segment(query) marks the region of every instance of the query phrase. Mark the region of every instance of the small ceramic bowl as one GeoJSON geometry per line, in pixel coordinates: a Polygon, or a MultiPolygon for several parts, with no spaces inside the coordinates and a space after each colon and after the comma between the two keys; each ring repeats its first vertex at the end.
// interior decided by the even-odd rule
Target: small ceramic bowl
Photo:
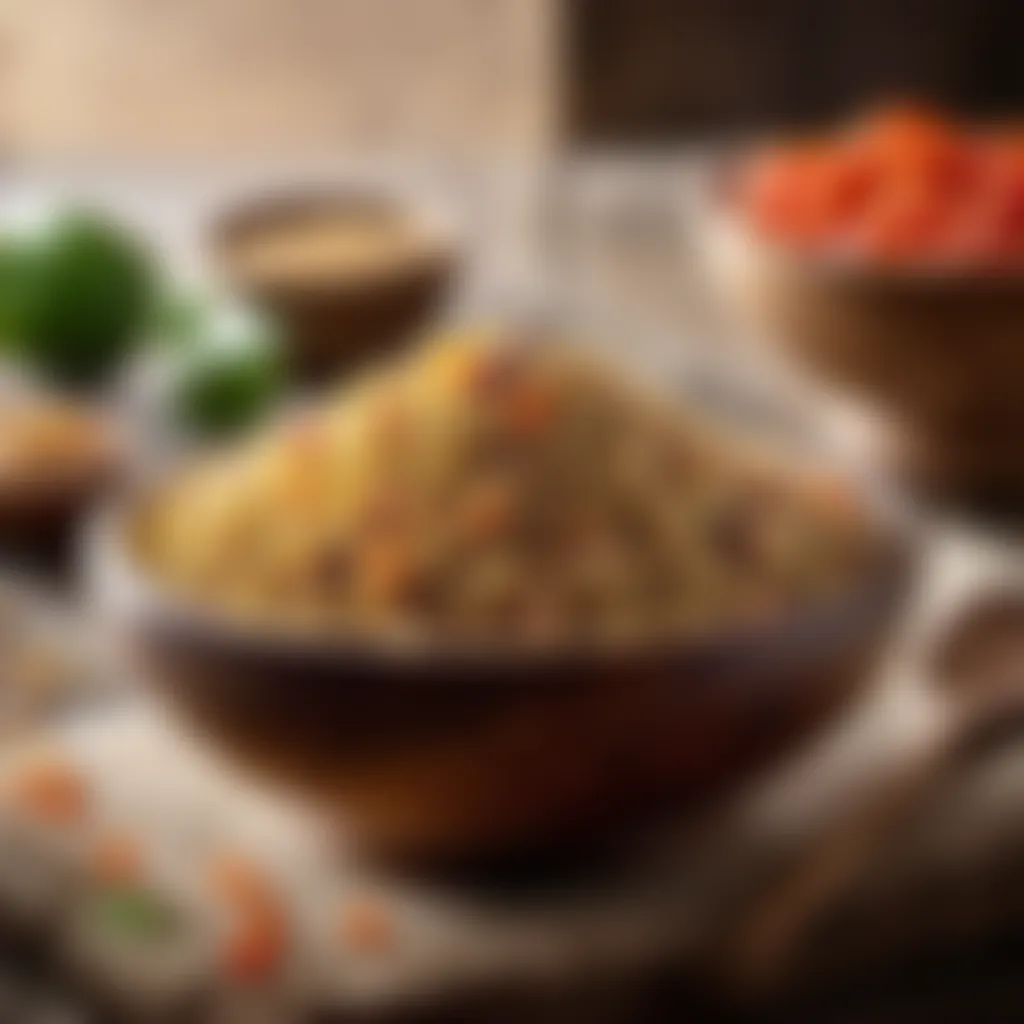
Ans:
{"type": "Polygon", "coordinates": [[[783,350],[796,364],[860,403],[881,424],[887,457],[909,482],[930,493],[967,502],[1019,502],[1024,496],[1024,345],[1024,275],[953,269],[889,267],[800,253],[761,235],[732,204],[727,173],[712,177],[708,222],[709,262],[726,303],[742,314],[753,335],[783,350]]]}
{"type": "Polygon", "coordinates": [[[448,296],[461,261],[461,249],[453,224],[437,209],[380,188],[353,185],[346,187],[284,191],[241,202],[214,221],[211,242],[215,262],[230,285],[272,312],[284,328],[290,361],[298,374],[310,380],[322,379],[353,368],[366,359],[395,348],[427,321],[448,296]],[[270,261],[252,262],[250,248],[286,234],[321,229],[326,223],[343,228],[349,220],[363,231],[378,222],[382,230],[402,232],[409,242],[406,250],[399,243],[391,257],[378,257],[362,267],[349,256],[332,267],[328,250],[321,266],[285,265],[276,270],[270,261]]]}
{"type": "Polygon", "coordinates": [[[893,622],[907,575],[906,547],[883,531],[856,578],[825,602],[783,616],[773,623],[653,648],[617,652],[454,647],[441,643],[410,651],[357,640],[289,636],[226,620],[164,592],[132,551],[132,528],[146,495],[141,495],[98,518],[90,538],[91,579],[112,621],[139,659],[139,672],[204,734],[257,771],[287,783],[337,817],[355,843],[376,855],[424,866],[526,855],[628,834],[628,827],[699,807],[789,750],[861,688],[893,622]]]}

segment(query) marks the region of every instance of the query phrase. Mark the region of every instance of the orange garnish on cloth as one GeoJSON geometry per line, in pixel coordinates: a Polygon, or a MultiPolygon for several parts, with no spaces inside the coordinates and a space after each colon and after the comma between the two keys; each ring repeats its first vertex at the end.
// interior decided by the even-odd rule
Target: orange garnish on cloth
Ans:
{"type": "Polygon", "coordinates": [[[230,979],[237,982],[256,983],[267,979],[277,972],[287,952],[288,946],[288,928],[284,914],[264,908],[259,910],[251,909],[241,914],[232,922],[222,956],[223,969],[230,979]]]}
{"type": "Polygon", "coordinates": [[[215,860],[210,871],[210,882],[215,893],[233,909],[246,909],[261,908],[277,902],[277,895],[271,881],[258,865],[242,855],[223,855],[215,860]]]}
{"type": "Polygon", "coordinates": [[[70,766],[55,761],[30,766],[20,777],[15,784],[13,795],[15,803],[22,811],[42,820],[57,824],[70,824],[80,820],[84,816],[88,801],[86,786],[80,775],[70,766]]]}
{"type": "Polygon", "coordinates": [[[92,873],[97,880],[107,884],[126,885],[137,883],[142,877],[144,866],[144,858],[141,844],[130,836],[115,834],[101,838],[92,851],[91,864],[92,873]]]}
{"type": "Polygon", "coordinates": [[[346,903],[339,917],[337,934],[344,948],[362,953],[381,954],[393,949],[396,941],[396,931],[394,917],[383,903],[367,899],[360,899],[346,903]]]}
{"type": "Polygon", "coordinates": [[[287,916],[272,881],[256,864],[241,856],[225,856],[214,862],[210,875],[211,886],[226,905],[230,918],[222,962],[225,973],[234,981],[252,983],[264,980],[276,972],[287,952],[289,937],[287,916]]]}

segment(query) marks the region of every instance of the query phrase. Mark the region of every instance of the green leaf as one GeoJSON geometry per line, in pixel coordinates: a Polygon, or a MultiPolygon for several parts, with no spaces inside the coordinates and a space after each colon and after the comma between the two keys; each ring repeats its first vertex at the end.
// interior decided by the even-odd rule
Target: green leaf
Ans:
{"type": "Polygon", "coordinates": [[[103,889],[95,895],[89,908],[90,918],[97,929],[106,936],[126,941],[151,943],[165,940],[174,936],[180,929],[182,922],[180,913],[166,898],[151,890],[136,886],[117,886],[103,889]]]}

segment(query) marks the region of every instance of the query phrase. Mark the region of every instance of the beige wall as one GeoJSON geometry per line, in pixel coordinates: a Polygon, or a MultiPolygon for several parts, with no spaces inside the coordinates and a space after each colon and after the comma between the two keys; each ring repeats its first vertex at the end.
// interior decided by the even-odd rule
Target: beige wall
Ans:
{"type": "Polygon", "coordinates": [[[295,151],[404,150],[499,152],[541,145],[550,129],[555,100],[551,56],[553,21],[551,0],[0,0],[0,127],[7,150],[32,156],[98,155],[230,155],[295,151]]]}

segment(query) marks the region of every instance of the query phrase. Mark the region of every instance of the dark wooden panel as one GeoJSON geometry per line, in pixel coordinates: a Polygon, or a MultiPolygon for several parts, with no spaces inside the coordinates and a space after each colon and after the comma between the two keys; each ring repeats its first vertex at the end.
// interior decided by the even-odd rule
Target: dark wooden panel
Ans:
{"type": "Polygon", "coordinates": [[[577,141],[644,140],[674,138],[709,128],[728,130],[768,124],[812,122],[827,119],[874,98],[896,94],[928,96],[952,106],[988,112],[1024,109],[1024,62],[1018,58],[1024,27],[1024,4],[1016,0],[567,0],[566,47],[568,64],[566,110],[569,137],[577,141]]]}

